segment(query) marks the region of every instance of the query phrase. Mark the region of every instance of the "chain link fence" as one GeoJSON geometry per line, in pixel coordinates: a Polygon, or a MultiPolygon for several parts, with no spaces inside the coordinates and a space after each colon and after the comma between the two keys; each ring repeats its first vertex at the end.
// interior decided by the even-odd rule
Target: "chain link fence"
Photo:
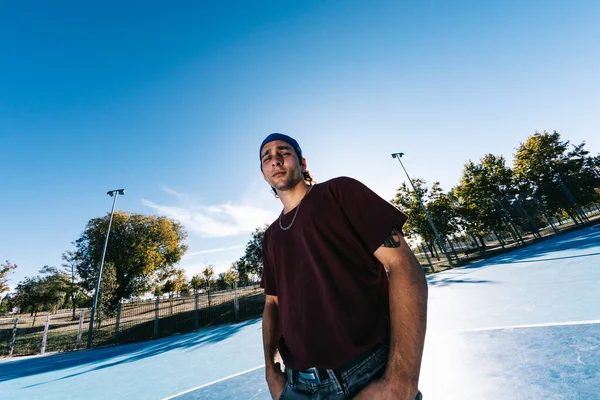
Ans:
{"type": "MultiPolygon", "coordinates": [[[[179,333],[190,332],[207,326],[234,322],[262,316],[265,296],[258,284],[231,290],[202,293],[186,296],[148,299],[144,301],[120,303],[114,315],[108,316],[98,313],[92,337],[92,347],[105,346],[152,339],[179,333]]],[[[89,309],[80,309],[75,311],[61,310],[54,314],[32,316],[22,315],[11,318],[0,318],[0,357],[41,354],[76,350],[86,348],[90,314],[89,309]]],[[[478,259],[489,257],[564,232],[597,223],[600,218],[600,208],[594,207],[581,210],[581,221],[577,224],[572,220],[535,215],[536,219],[528,221],[525,213],[505,215],[505,229],[479,238],[467,232],[444,240],[453,268],[478,259]]],[[[426,272],[438,272],[451,267],[442,250],[435,242],[430,248],[420,244],[412,248],[426,272]]]]}
{"type": "Polygon", "coordinates": [[[428,246],[423,243],[410,246],[417,258],[427,273],[434,273],[469,263],[469,262],[499,254],[555,235],[595,224],[600,220],[600,208],[595,206],[581,210],[582,220],[576,224],[572,219],[549,217],[545,214],[535,215],[536,219],[528,220],[522,215],[515,215],[507,214],[505,221],[505,230],[499,231],[480,237],[465,232],[461,235],[456,235],[450,238],[442,238],[452,264],[450,265],[437,241],[428,246]]]}
{"type": "MultiPolygon", "coordinates": [[[[256,284],[251,286],[225,291],[208,292],[182,297],[158,298],[119,304],[114,315],[107,317],[98,312],[94,327],[92,347],[122,344],[130,342],[146,340],[193,331],[207,326],[235,322],[262,316],[265,298],[263,290],[256,284]]],[[[0,319],[0,356],[5,357],[40,354],[55,352],[71,351],[86,348],[89,325],[90,309],[80,309],[73,315],[72,311],[33,316],[18,316],[0,319]]]]}

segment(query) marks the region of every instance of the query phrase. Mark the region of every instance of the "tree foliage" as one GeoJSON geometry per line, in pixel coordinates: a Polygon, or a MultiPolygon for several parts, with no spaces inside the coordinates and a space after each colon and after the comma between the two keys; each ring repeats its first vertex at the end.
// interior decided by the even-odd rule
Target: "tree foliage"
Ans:
{"type": "Polygon", "coordinates": [[[460,182],[453,190],[459,204],[459,212],[461,216],[461,221],[464,229],[480,237],[489,233],[493,230],[502,231],[506,229],[502,216],[505,199],[514,196],[513,172],[506,164],[504,157],[491,154],[486,154],[480,159],[479,163],[469,162],[465,164],[460,182]]]}
{"type": "Polygon", "coordinates": [[[536,132],[517,148],[514,164],[515,175],[521,191],[535,196],[550,214],[556,215],[564,211],[572,216],[576,214],[574,200],[582,207],[597,202],[600,198],[598,191],[600,184],[600,177],[597,172],[600,165],[600,156],[591,157],[585,147],[585,143],[571,146],[569,141],[562,141],[559,132],[548,133],[549,132],[536,132]]]}
{"type": "Polygon", "coordinates": [[[191,287],[189,283],[187,282],[185,282],[181,287],[179,290],[180,297],[181,296],[189,296],[191,293],[191,287]]]}
{"type": "Polygon", "coordinates": [[[233,288],[235,282],[237,282],[239,278],[239,274],[236,270],[231,267],[230,267],[225,274],[224,280],[229,287],[233,288]]]}
{"type": "Polygon", "coordinates": [[[63,253],[62,256],[63,263],[61,264],[62,272],[67,274],[68,278],[68,282],[66,284],[66,295],[71,300],[72,314],[72,318],[76,319],[75,312],[82,294],[82,290],[79,284],[79,275],[77,271],[77,262],[76,253],[71,250],[63,253]]]}
{"type": "Polygon", "coordinates": [[[170,278],[164,283],[162,291],[164,293],[169,293],[169,297],[173,297],[174,294],[177,293],[181,294],[182,289],[187,285],[187,278],[185,274],[185,270],[180,268],[176,268],[173,272],[170,278]]]}
{"type": "MultiPolygon", "coordinates": [[[[131,213],[116,212],[113,219],[106,253],[102,281],[107,279],[112,282],[101,293],[102,299],[108,310],[114,309],[120,300],[141,295],[156,286],[157,279],[164,280],[175,272],[174,265],[179,262],[187,249],[183,242],[187,235],[181,224],[165,217],[149,216],[131,213]]],[[[92,291],[94,287],[103,249],[109,216],[91,219],[79,239],[75,243],[76,249],[75,258],[82,285],[87,291],[92,291]]]]}
{"type": "Polygon", "coordinates": [[[206,289],[211,290],[215,284],[215,280],[214,276],[215,274],[213,265],[207,265],[203,271],[202,270],[202,275],[204,286],[205,284],[206,289]]]}
{"type": "Polygon", "coordinates": [[[244,255],[239,260],[234,263],[233,268],[239,275],[240,283],[246,283],[249,279],[250,276],[260,277],[262,274],[263,265],[262,256],[262,243],[264,235],[269,225],[264,225],[264,226],[256,228],[252,234],[246,246],[244,255]]]}
{"type": "Polygon", "coordinates": [[[40,311],[50,311],[58,307],[64,301],[69,290],[69,276],[52,266],[45,266],[39,271],[41,276],[31,277],[27,277],[22,281],[18,283],[15,292],[15,300],[22,312],[29,312],[33,315],[40,311]]]}
{"type": "Polygon", "coordinates": [[[9,279],[8,277],[17,267],[17,265],[13,264],[7,259],[4,264],[0,264],[0,299],[2,298],[2,294],[10,289],[7,284],[9,279]]]}
{"type": "Polygon", "coordinates": [[[225,281],[226,274],[225,272],[221,272],[217,277],[215,282],[215,286],[216,290],[226,290],[228,287],[226,280],[225,281]]]}
{"type": "Polygon", "coordinates": [[[190,285],[195,295],[196,293],[196,296],[205,285],[204,280],[204,279],[201,274],[196,274],[191,278],[190,283],[190,285]]]}
{"type": "Polygon", "coordinates": [[[413,182],[415,190],[409,187],[406,183],[402,183],[391,203],[407,214],[409,218],[403,230],[405,234],[409,237],[419,236],[429,248],[432,252],[432,247],[436,237],[427,216],[420,203],[416,193],[420,196],[442,240],[457,231],[458,217],[451,194],[444,193],[438,182],[434,182],[430,190],[426,185],[426,181],[420,178],[415,178],[413,182]]]}

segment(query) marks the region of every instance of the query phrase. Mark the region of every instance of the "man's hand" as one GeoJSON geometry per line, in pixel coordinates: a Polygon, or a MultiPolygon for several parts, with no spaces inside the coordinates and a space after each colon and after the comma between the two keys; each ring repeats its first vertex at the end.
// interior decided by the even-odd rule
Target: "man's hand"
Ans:
{"type": "Polygon", "coordinates": [[[418,390],[419,389],[410,388],[408,384],[404,387],[400,387],[396,384],[390,384],[389,382],[383,379],[372,382],[354,397],[355,400],[415,400],[418,390]]]}
{"type": "Polygon", "coordinates": [[[266,378],[270,393],[272,398],[275,400],[279,399],[283,391],[287,381],[287,376],[281,370],[281,365],[277,362],[271,367],[266,367],[266,378]]]}

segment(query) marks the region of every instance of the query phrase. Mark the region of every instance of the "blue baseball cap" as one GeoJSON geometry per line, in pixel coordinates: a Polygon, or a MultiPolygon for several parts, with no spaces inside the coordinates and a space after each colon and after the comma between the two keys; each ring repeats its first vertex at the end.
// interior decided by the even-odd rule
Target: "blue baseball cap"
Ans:
{"type": "Polygon", "coordinates": [[[278,133],[272,133],[266,137],[261,144],[259,150],[259,161],[261,158],[261,153],[262,149],[266,144],[276,140],[280,140],[285,142],[292,146],[296,153],[299,159],[302,159],[302,151],[297,141],[289,136],[284,134],[278,133]]]}

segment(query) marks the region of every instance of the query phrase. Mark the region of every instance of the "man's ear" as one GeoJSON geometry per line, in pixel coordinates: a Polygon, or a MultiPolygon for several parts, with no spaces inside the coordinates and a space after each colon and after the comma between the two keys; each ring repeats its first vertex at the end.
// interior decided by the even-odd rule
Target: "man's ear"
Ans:
{"type": "Polygon", "coordinates": [[[302,158],[301,163],[303,173],[305,170],[306,172],[307,167],[307,163],[306,158],[302,158]]]}

